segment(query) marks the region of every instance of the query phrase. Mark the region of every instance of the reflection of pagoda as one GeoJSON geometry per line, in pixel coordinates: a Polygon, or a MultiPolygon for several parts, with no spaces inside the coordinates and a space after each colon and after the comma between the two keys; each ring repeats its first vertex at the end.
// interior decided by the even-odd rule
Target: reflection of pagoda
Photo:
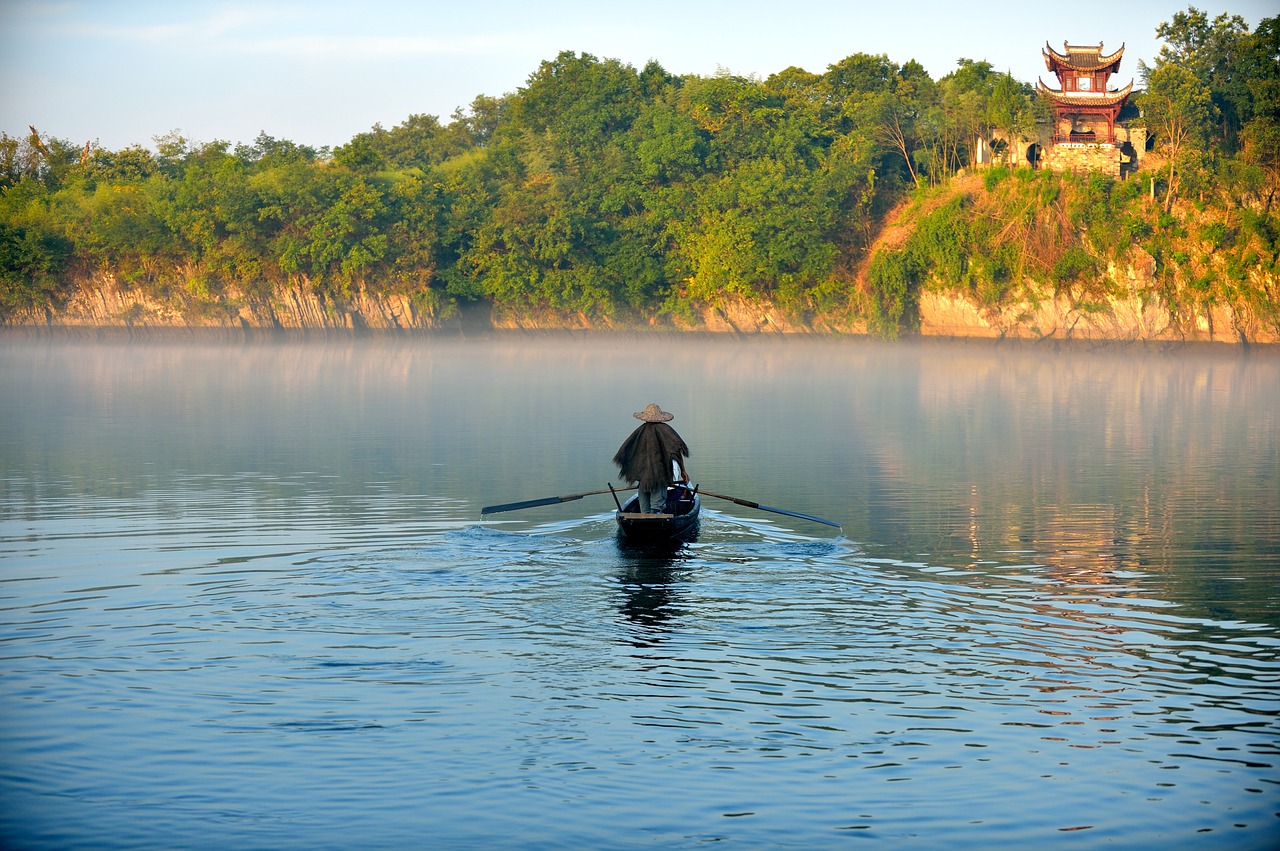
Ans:
{"type": "Polygon", "coordinates": [[[1047,68],[1058,77],[1061,89],[1049,89],[1038,79],[1036,90],[1050,102],[1054,111],[1054,125],[1051,136],[1052,144],[1103,144],[1112,145],[1116,143],[1115,122],[1133,87],[1132,80],[1124,89],[1108,91],[1107,82],[1110,75],[1118,71],[1124,47],[1108,55],[1102,55],[1102,44],[1095,46],[1076,46],[1063,43],[1066,53],[1058,53],[1046,44],[1043,54],[1047,68]]]}

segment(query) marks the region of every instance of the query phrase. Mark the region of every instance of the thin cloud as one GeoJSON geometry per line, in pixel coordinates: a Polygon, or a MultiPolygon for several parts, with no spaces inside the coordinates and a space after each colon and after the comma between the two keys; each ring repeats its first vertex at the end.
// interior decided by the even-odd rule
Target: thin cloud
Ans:
{"type": "Polygon", "coordinates": [[[297,32],[303,23],[313,23],[300,14],[284,7],[257,9],[229,8],[196,20],[131,25],[83,23],[60,27],[61,31],[94,40],[138,44],[184,51],[196,49],[204,53],[219,53],[225,55],[258,55],[316,60],[373,60],[424,57],[486,56],[539,49],[527,35],[394,35],[366,34],[336,35],[297,32]]]}
{"type": "Polygon", "coordinates": [[[310,59],[358,59],[369,60],[410,57],[488,55],[516,50],[526,45],[526,40],[513,36],[470,37],[466,38],[425,36],[316,36],[301,35],[250,40],[227,46],[239,52],[276,55],[310,59]]]}
{"type": "MultiPolygon", "coordinates": [[[[63,12],[55,18],[46,17],[40,24],[47,32],[97,40],[141,44],[188,45],[194,42],[215,44],[228,38],[250,36],[259,31],[289,26],[306,18],[298,11],[284,7],[253,8],[230,6],[196,19],[163,21],[135,24],[123,24],[101,20],[85,20],[86,14],[74,14],[72,7],[63,7],[63,12]]],[[[180,12],[183,7],[175,5],[174,12],[180,12]]]]}

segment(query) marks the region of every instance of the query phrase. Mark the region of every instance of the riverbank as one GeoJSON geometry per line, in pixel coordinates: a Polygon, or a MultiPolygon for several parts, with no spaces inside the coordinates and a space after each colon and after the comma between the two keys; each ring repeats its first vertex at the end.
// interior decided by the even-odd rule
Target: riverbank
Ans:
{"type": "Polygon", "coordinates": [[[1178,202],[1169,215],[1140,193],[1137,182],[1099,181],[1021,171],[959,175],[944,186],[913,194],[888,213],[865,252],[830,289],[787,299],[779,291],[722,289],[696,294],[686,281],[661,302],[597,310],[573,309],[497,296],[457,297],[440,288],[372,278],[336,287],[297,273],[269,283],[211,276],[197,266],[151,264],[143,275],[112,266],[67,270],[55,292],[0,311],[0,328],[120,329],[137,336],[167,329],[207,329],[237,333],[484,333],[492,331],[649,331],[741,335],[836,335],[919,338],[1007,339],[1169,344],[1214,343],[1244,346],[1280,344],[1274,215],[1236,204],[1178,202]]]}
{"type": "MultiPolygon", "coordinates": [[[[772,303],[729,298],[692,316],[631,321],[594,320],[581,313],[547,311],[523,316],[477,307],[432,310],[409,296],[356,290],[349,299],[338,301],[300,285],[275,288],[268,297],[251,297],[231,289],[216,298],[180,291],[163,298],[140,288],[125,287],[111,275],[100,275],[77,286],[58,308],[21,309],[8,315],[2,327],[5,334],[55,332],[77,336],[119,335],[149,337],[200,331],[229,336],[396,334],[428,333],[467,334],[508,331],[669,332],[716,335],[868,336],[867,320],[851,315],[820,315],[794,319],[772,303]]],[[[1049,293],[988,308],[955,293],[926,290],[919,294],[919,329],[907,337],[993,340],[1070,341],[1167,344],[1197,343],[1277,345],[1280,341],[1274,331],[1227,305],[1215,305],[1188,318],[1176,316],[1151,290],[1136,290],[1083,306],[1049,293]]]]}
{"type": "Polygon", "coordinates": [[[1053,354],[1094,353],[1168,354],[1233,359],[1244,357],[1280,358],[1280,344],[1243,344],[1214,340],[1121,340],[927,335],[887,340],[868,334],[825,334],[731,333],[661,329],[545,329],[445,328],[429,330],[268,329],[159,326],[0,326],[0,345],[61,344],[240,346],[310,345],[327,346],[358,342],[393,346],[475,344],[504,341],[521,346],[574,347],[607,340],[613,345],[674,346],[707,344],[764,351],[774,347],[785,349],[833,345],[852,352],[875,348],[893,348],[963,352],[1041,352],[1053,354]]]}

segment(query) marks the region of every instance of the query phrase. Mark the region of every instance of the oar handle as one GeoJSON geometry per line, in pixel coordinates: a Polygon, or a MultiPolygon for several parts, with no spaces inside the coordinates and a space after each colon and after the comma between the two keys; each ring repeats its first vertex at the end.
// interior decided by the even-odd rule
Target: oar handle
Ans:
{"type": "Polygon", "coordinates": [[[756,508],[760,508],[759,504],[753,501],[729,496],[722,496],[709,491],[703,491],[703,494],[720,498],[747,507],[756,508]]]}
{"type": "Polygon", "coordinates": [[[731,496],[719,494],[703,489],[700,492],[705,495],[723,499],[746,507],[757,508],[761,507],[758,503],[748,500],[731,496]]]}

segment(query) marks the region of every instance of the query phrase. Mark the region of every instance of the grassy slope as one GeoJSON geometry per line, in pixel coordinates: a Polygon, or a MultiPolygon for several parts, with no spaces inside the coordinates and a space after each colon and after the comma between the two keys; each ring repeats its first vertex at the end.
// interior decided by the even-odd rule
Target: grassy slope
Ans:
{"type": "Polygon", "coordinates": [[[1226,307],[1245,337],[1274,337],[1280,334],[1280,217],[1247,198],[1230,198],[1226,193],[1178,200],[1169,214],[1143,192],[1143,180],[1115,181],[1104,177],[995,169],[978,176],[968,175],[916,196],[891,216],[876,243],[862,279],[869,297],[872,327],[889,336],[918,328],[920,292],[941,292],[970,301],[980,312],[1060,298],[1078,311],[1101,310],[1116,298],[1158,298],[1170,313],[1174,325],[1190,330],[1200,318],[1226,307]]]}

